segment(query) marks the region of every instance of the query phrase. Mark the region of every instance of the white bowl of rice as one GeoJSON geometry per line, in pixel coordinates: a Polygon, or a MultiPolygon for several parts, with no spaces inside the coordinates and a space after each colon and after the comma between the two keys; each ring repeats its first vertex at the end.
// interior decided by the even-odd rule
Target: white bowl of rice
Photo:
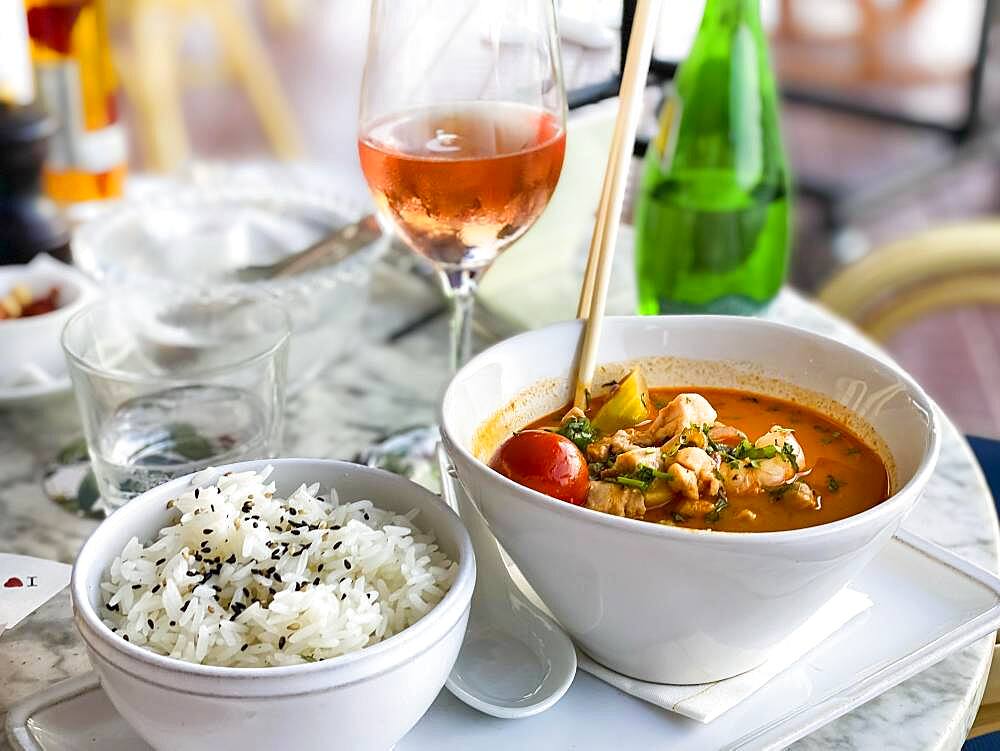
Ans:
{"type": "Polygon", "coordinates": [[[234,464],[181,478],[142,494],[107,519],[85,543],[74,568],[71,586],[76,624],[107,694],[123,717],[155,748],[182,751],[198,749],[389,749],[421,718],[443,686],[463,641],[476,574],[470,539],[457,516],[435,495],[400,477],[358,465],[328,460],[281,459],[234,464]]]}

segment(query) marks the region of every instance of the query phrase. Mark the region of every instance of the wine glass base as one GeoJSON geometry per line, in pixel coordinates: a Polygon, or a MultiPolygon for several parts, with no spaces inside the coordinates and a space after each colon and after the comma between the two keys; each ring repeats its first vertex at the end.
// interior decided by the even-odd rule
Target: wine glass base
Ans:
{"type": "Polygon", "coordinates": [[[435,493],[441,493],[441,482],[436,454],[437,447],[440,442],[440,433],[437,425],[410,428],[394,434],[360,453],[357,459],[359,463],[389,471],[408,478],[435,493]]]}

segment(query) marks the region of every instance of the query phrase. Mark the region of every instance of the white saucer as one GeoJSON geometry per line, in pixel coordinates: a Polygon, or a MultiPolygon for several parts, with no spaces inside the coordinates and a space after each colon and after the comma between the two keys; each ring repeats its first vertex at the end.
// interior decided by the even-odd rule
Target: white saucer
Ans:
{"type": "Polygon", "coordinates": [[[80,270],[41,254],[27,264],[0,267],[0,296],[16,283],[26,285],[36,294],[42,294],[54,286],[60,289],[60,305],[55,311],[38,316],[0,322],[0,352],[4,358],[0,365],[0,408],[38,407],[70,393],[71,385],[60,343],[61,332],[67,320],[101,294],[97,285],[80,270]]]}
{"type": "MultiPolygon", "coordinates": [[[[604,749],[621,747],[625,738],[629,748],[699,751],[706,749],[780,749],[1000,627],[1000,579],[909,533],[901,532],[850,585],[873,600],[872,608],[738,706],[707,726],[671,713],[620,692],[588,674],[579,671],[571,689],[553,709],[524,720],[502,720],[478,714],[444,690],[418,725],[397,746],[397,751],[470,747],[482,751],[509,749],[604,749]]],[[[74,751],[96,747],[105,751],[148,751],[149,747],[131,731],[110,703],[92,673],[56,684],[10,708],[6,728],[13,747],[30,751],[74,751]]]]}

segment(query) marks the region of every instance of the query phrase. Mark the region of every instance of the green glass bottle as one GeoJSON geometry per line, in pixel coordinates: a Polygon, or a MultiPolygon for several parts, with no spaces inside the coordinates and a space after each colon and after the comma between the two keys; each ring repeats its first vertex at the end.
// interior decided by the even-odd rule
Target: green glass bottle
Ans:
{"type": "Polygon", "coordinates": [[[659,133],[647,152],[636,210],[636,261],[640,314],[697,312],[751,314],[761,309],[779,290],[786,275],[790,238],[790,184],[780,133],[776,90],[757,0],[707,0],[703,19],[689,55],[679,69],[661,112],[659,133]]]}

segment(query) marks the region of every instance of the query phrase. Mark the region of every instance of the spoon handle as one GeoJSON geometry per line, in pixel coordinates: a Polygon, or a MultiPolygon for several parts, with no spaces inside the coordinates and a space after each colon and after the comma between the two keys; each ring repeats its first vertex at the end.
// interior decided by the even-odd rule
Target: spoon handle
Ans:
{"type": "Polygon", "coordinates": [[[485,601],[489,594],[503,594],[494,590],[509,578],[509,572],[500,554],[497,542],[478,508],[466,493],[459,486],[452,467],[443,447],[439,445],[437,451],[437,457],[441,474],[442,493],[446,503],[459,514],[470,536],[477,562],[477,583],[474,599],[485,601]]]}

